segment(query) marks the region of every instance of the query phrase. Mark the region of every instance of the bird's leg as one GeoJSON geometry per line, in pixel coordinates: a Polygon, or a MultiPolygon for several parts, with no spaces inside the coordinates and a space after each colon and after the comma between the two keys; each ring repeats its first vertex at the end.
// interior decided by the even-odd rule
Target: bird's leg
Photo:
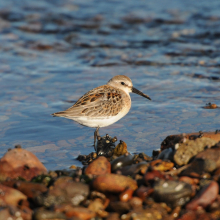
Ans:
{"type": "Polygon", "coordinates": [[[96,151],[96,146],[95,143],[96,145],[96,140],[99,135],[99,128],[101,127],[98,126],[95,131],[94,134],[94,147],[96,151]]]}

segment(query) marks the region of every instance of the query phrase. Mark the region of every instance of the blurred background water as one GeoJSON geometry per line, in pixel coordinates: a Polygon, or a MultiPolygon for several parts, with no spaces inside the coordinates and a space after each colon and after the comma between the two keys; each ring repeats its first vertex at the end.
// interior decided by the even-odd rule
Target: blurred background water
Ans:
{"type": "Polygon", "coordinates": [[[123,74],[128,76],[132,79],[134,86],[151,97],[152,102],[131,93],[132,105],[131,110],[123,119],[108,127],[100,129],[101,135],[108,134],[126,142],[131,153],[144,152],[150,156],[153,149],[158,149],[163,139],[168,135],[182,133],[204,131],[213,131],[220,128],[219,124],[220,116],[218,108],[210,110],[202,108],[209,102],[220,105],[220,48],[220,0],[205,1],[171,0],[138,1],[132,0],[125,1],[111,0],[104,1],[88,0],[41,0],[35,1],[21,0],[0,0],[0,136],[1,156],[10,148],[18,144],[36,154],[49,170],[68,168],[71,164],[80,165],[74,158],[81,154],[88,154],[93,151],[93,128],[84,127],[70,120],[62,118],[54,118],[49,114],[67,109],[80,97],[89,90],[104,84],[115,75],[123,74]]]}

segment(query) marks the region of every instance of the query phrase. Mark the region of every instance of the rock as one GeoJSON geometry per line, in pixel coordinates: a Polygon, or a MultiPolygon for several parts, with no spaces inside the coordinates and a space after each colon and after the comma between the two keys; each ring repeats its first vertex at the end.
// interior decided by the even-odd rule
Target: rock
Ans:
{"type": "Polygon", "coordinates": [[[131,208],[130,204],[128,202],[116,201],[112,201],[111,203],[110,201],[109,207],[111,211],[116,212],[120,214],[123,214],[128,212],[131,208]]]}
{"type": "Polygon", "coordinates": [[[174,166],[174,163],[173,163],[169,161],[163,161],[160,159],[156,159],[158,160],[155,160],[151,162],[150,161],[150,166],[152,166],[154,170],[165,171],[171,170],[174,166]]]}
{"type": "Polygon", "coordinates": [[[198,184],[199,183],[199,179],[195,178],[193,178],[186,176],[181,176],[179,179],[179,181],[182,181],[190,184],[191,185],[198,184]]]}
{"type": "Polygon", "coordinates": [[[27,196],[24,195],[24,194],[17,190],[4,185],[0,184],[0,193],[1,191],[0,202],[1,206],[8,205],[10,205],[17,206],[19,202],[21,202],[23,200],[27,200],[27,196]]]}
{"type": "Polygon", "coordinates": [[[96,216],[96,214],[95,212],[90,210],[87,208],[82,207],[78,206],[74,207],[68,204],[64,204],[57,207],[56,207],[55,211],[58,212],[64,212],[66,216],[66,217],[70,218],[73,217],[77,217],[82,220],[89,220],[94,217],[96,216]]]}
{"type": "Polygon", "coordinates": [[[204,150],[205,148],[214,146],[216,143],[216,141],[210,138],[204,137],[200,137],[202,138],[197,138],[194,140],[187,140],[183,143],[179,143],[178,149],[176,151],[174,155],[174,161],[180,166],[187,164],[192,157],[196,155],[200,152],[204,150]]]}
{"type": "Polygon", "coordinates": [[[149,168],[144,176],[144,181],[146,185],[154,185],[152,184],[156,181],[155,180],[161,179],[165,179],[165,175],[159,171],[157,170],[152,169],[152,167],[149,167],[149,168]]]}
{"type": "Polygon", "coordinates": [[[20,148],[16,148],[7,152],[0,160],[0,180],[4,180],[7,178],[15,179],[13,178],[21,177],[27,180],[31,180],[34,177],[41,174],[46,173],[47,173],[47,169],[45,167],[34,154],[24,149],[20,148]]]}
{"type": "Polygon", "coordinates": [[[112,161],[111,162],[111,166],[112,172],[114,172],[119,169],[126,166],[133,164],[133,156],[129,154],[130,155],[123,155],[117,158],[112,161]]]}
{"type": "Polygon", "coordinates": [[[1,207],[0,210],[0,220],[32,220],[32,211],[29,209],[27,209],[23,210],[18,208],[14,206],[8,206],[6,207],[1,207]]]}
{"type": "Polygon", "coordinates": [[[215,170],[216,168],[220,167],[220,147],[218,147],[214,148],[216,147],[209,149],[204,150],[206,151],[201,152],[198,154],[196,156],[194,160],[201,159],[206,161],[210,161],[209,164],[210,164],[214,163],[213,168],[212,168],[207,167],[205,170],[207,172],[211,172],[215,170]]]}
{"type": "Polygon", "coordinates": [[[131,199],[134,192],[132,189],[129,188],[127,189],[120,194],[119,197],[120,201],[125,202],[126,202],[131,199]]]}
{"type": "Polygon", "coordinates": [[[132,210],[127,214],[123,215],[124,219],[141,220],[166,220],[170,219],[167,213],[167,210],[159,204],[157,204],[153,203],[150,207],[148,206],[144,209],[140,209],[132,210]]]}
{"type": "Polygon", "coordinates": [[[200,206],[204,208],[205,208],[209,205],[217,198],[219,190],[219,186],[217,182],[213,181],[211,183],[206,186],[204,186],[194,198],[186,205],[186,209],[195,210],[200,206]]]}
{"type": "Polygon", "coordinates": [[[123,155],[129,152],[127,150],[127,145],[124,141],[120,140],[120,143],[115,147],[113,151],[113,155],[118,157],[119,156],[123,155]]]}
{"type": "Polygon", "coordinates": [[[129,201],[129,203],[132,209],[134,210],[135,209],[142,208],[142,204],[143,202],[141,198],[137,197],[132,197],[129,201]]]}
{"type": "Polygon", "coordinates": [[[119,218],[119,213],[113,212],[111,213],[109,213],[108,218],[107,216],[106,220],[121,220],[120,216],[119,218]]]}
{"type": "Polygon", "coordinates": [[[155,182],[154,189],[153,198],[154,196],[155,201],[160,202],[164,202],[168,205],[172,207],[182,206],[183,205],[187,202],[188,202],[190,198],[192,195],[193,191],[190,184],[184,182],[172,180],[157,180],[159,181],[155,182]]]}
{"type": "Polygon", "coordinates": [[[24,194],[29,198],[33,198],[38,195],[44,193],[48,191],[47,187],[42,184],[34,183],[30,182],[26,182],[18,180],[10,180],[8,181],[2,182],[3,185],[8,186],[12,188],[14,188],[18,190],[24,194]]]}
{"type": "Polygon", "coordinates": [[[220,168],[220,148],[218,147],[216,148],[206,149],[206,150],[201,152],[197,154],[193,160],[186,169],[184,169],[181,173],[181,175],[186,175],[186,176],[198,174],[199,177],[205,173],[209,173],[212,172],[218,168],[219,166],[220,168]]]}
{"type": "Polygon", "coordinates": [[[54,219],[59,220],[65,220],[66,218],[66,216],[62,213],[49,210],[47,210],[43,208],[38,208],[40,209],[36,209],[34,213],[33,218],[35,220],[56,220],[54,219]]]}
{"type": "Polygon", "coordinates": [[[183,143],[188,140],[197,140],[195,139],[203,137],[211,139],[216,143],[218,143],[220,140],[220,134],[217,129],[215,132],[201,132],[184,134],[170,135],[168,136],[162,141],[161,146],[161,150],[168,149],[166,148],[171,148],[175,149],[175,145],[179,143],[183,143]]]}
{"type": "Polygon", "coordinates": [[[106,208],[105,205],[104,205],[102,200],[98,198],[94,199],[96,200],[91,201],[88,207],[88,209],[96,213],[99,217],[104,218],[106,218],[108,215],[108,211],[107,213],[104,209],[106,208]]]}
{"type": "Polygon", "coordinates": [[[70,177],[61,177],[57,179],[57,180],[54,184],[54,186],[51,186],[47,194],[45,195],[40,195],[36,197],[36,202],[40,205],[44,205],[45,207],[49,207],[53,205],[57,205],[65,203],[69,203],[73,205],[79,205],[82,201],[86,199],[89,193],[89,186],[86,184],[80,182],[72,181],[74,180],[70,177]]]}
{"type": "Polygon", "coordinates": [[[162,150],[159,154],[157,158],[159,159],[166,160],[173,160],[174,152],[175,151],[171,148],[167,148],[163,150],[162,150]]]}
{"type": "Polygon", "coordinates": [[[199,219],[206,220],[214,220],[218,219],[218,215],[213,215],[212,217],[212,213],[199,212],[195,211],[190,210],[186,212],[179,218],[177,219],[180,220],[201,220],[199,219]]]}
{"type": "Polygon", "coordinates": [[[111,173],[111,166],[110,162],[105,158],[107,157],[101,156],[99,157],[91,163],[88,166],[85,171],[86,176],[87,175],[89,174],[96,175],[100,175],[108,173],[111,173]]]}
{"type": "Polygon", "coordinates": [[[143,186],[141,186],[136,190],[135,194],[144,201],[146,197],[147,197],[153,193],[154,189],[152,187],[148,187],[141,185],[143,186]]]}
{"type": "Polygon", "coordinates": [[[122,175],[128,176],[135,177],[135,175],[138,173],[145,174],[147,169],[148,169],[149,165],[149,163],[148,163],[144,161],[137,164],[134,164],[122,167],[116,170],[113,171],[116,173],[119,171],[122,175]]]}
{"type": "Polygon", "coordinates": [[[100,175],[98,176],[94,179],[92,184],[93,188],[99,191],[104,192],[119,193],[123,191],[127,188],[129,188],[133,190],[136,190],[137,188],[137,182],[129,177],[117,174],[107,174],[103,175],[100,175]]]}

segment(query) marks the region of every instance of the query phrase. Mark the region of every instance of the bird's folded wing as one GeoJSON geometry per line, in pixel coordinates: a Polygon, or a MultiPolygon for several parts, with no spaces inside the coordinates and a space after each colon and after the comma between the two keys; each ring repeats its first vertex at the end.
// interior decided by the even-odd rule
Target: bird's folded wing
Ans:
{"type": "Polygon", "coordinates": [[[108,87],[109,91],[107,93],[104,87],[106,86],[102,86],[97,88],[90,91],[83,96],[71,107],[65,111],[61,112],[54,113],[54,116],[67,117],[80,117],[85,116],[97,118],[100,118],[108,116],[114,116],[118,114],[121,110],[123,105],[122,94],[114,88],[110,89],[108,87]]]}

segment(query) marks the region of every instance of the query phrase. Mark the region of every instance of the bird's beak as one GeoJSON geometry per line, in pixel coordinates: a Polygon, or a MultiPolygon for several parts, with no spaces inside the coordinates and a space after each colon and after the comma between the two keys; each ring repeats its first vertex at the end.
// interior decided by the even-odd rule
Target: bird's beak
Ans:
{"type": "Polygon", "coordinates": [[[137,89],[133,87],[132,88],[132,92],[144,97],[150,100],[151,100],[151,98],[137,89]]]}

